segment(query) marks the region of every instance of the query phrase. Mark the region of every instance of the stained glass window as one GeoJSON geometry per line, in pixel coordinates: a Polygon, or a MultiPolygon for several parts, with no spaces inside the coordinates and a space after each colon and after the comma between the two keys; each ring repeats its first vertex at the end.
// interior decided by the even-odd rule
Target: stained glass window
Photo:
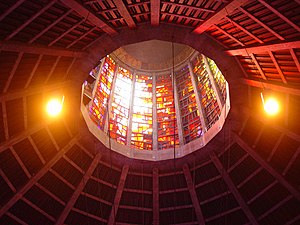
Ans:
{"type": "Polygon", "coordinates": [[[207,58],[209,66],[213,74],[214,78],[215,81],[218,86],[219,89],[222,96],[223,100],[222,102],[224,103],[226,99],[226,82],[225,78],[219,69],[214,61],[208,58],[207,58]]]}
{"type": "Polygon", "coordinates": [[[156,90],[157,112],[157,123],[158,131],[157,129],[158,141],[158,148],[159,150],[163,149],[172,148],[174,147],[174,143],[179,144],[177,126],[176,120],[176,116],[174,104],[173,90],[171,74],[164,75],[160,75],[156,77],[156,90]],[[175,132],[175,137],[174,135],[175,132]]]}
{"type": "Polygon", "coordinates": [[[136,75],[134,94],[133,104],[132,123],[132,129],[131,144],[137,148],[141,149],[152,150],[152,91],[152,77],[143,75],[136,75]]]}
{"type": "MultiPolygon", "coordinates": [[[[115,62],[112,56],[106,56],[97,67],[92,70],[89,75],[91,82],[86,81],[84,87],[84,94],[88,96],[88,100],[84,99],[82,100],[84,104],[89,110],[89,118],[98,126],[99,130],[106,132],[100,134],[100,139],[106,136],[110,136],[112,140],[129,147],[125,149],[146,150],[153,150],[153,146],[157,146],[157,150],[165,150],[163,154],[168,154],[174,146],[178,149],[182,147],[182,144],[187,144],[201,137],[205,137],[201,141],[205,140],[206,131],[212,127],[219,118],[221,114],[221,107],[225,105],[219,106],[219,95],[221,92],[221,103],[225,102],[228,91],[226,87],[227,83],[221,72],[213,61],[200,54],[198,54],[190,63],[182,64],[172,70],[160,72],[152,76],[137,69],[133,72],[132,68],[115,62]],[[206,67],[205,57],[207,59],[209,68],[206,67]],[[173,70],[175,82],[172,75],[173,70]],[[172,87],[176,83],[176,88],[172,87]],[[153,101],[157,103],[154,106],[153,101]]],[[[161,156],[153,155],[154,159],[161,156]]]]}
{"type": "Polygon", "coordinates": [[[90,109],[90,114],[92,119],[99,127],[102,131],[104,128],[108,101],[111,91],[112,83],[114,74],[116,69],[116,65],[113,59],[109,56],[108,56],[104,58],[104,62],[101,71],[98,65],[94,70],[91,71],[91,72],[93,76],[99,76],[99,81],[98,81],[95,93],[90,109]]]}
{"type": "Polygon", "coordinates": [[[179,101],[180,113],[182,124],[183,134],[185,143],[188,143],[193,140],[201,136],[202,134],[202,127],[200,119],[200,116],[196,101],[196,98],[190,75],[188,66],[185,66],[179,71],[175,73],[176,80],[177,90],[179,101]]]}
{"type": "Polygon", "coordinates": [[[126,144],[126,141],[128,129],[129,110],[130,106],[130,98],[132,90],[132,73],[128,70],[121,67],[118,67],[117,75],[115,83],[115,89],[113,95],[111,112],[110,123],[109,128],[110,126],[110,137],[114,139],[119,143],[126,144]]]}
{"type": "Polygon", "coordinates": [[[201,103],[203,107],[205,114],[205,118],[207,122],[206,126],[208,130],[218,119],[221,112],[217,101],[216,94],[213,89],[212,86],[211,82],[209,78],[209,75],[206,69],[204,61],[202,57],[202,55],[198,55],[192,63],[193,67],[193,73],[195,74],[199,95],[201,99],[201,103]]]}

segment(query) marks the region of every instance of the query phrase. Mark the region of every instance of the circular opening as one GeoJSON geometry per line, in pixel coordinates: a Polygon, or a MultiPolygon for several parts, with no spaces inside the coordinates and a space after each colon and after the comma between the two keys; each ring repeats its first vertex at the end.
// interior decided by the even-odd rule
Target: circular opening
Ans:
{"type": "Polygon", "coordinates": [[[174,157],[181,157],[199,149],[205,145],[219,132],[223,125],[230,108],[228,84],[215,62],[202,54],[188,47],[178,45],[176,53],[174,44],[174,59],[172,55],[172,43],[163,43],[159,44],[161,51],[152,51],[150,46],[155,46],[162,41],[151,41],[149,42],[136,44],[119,49],[102,59],[99,63],[90,73],[88,78],[83,85],[81,110],[89,129],[100,141],[113,150],[133,158],[149,160],[159,160],[170,159],[174,157]],[[155,55],[161,55],[159,66],[155,66],[151,63],[147,64],[145,60],[155,59],[155,55]],[[170,54],[166,53],[167,49],[171,52],[171,67],[170,64],[170,54]],[[142,57],[140,49],[145,49],[142,57]],[[127,57],[134,60],[123,60],[127,57]],[[144,44],[148,48],[143,48],[144,44]],[[134,49],[138,50],[136,54],[134,49]]]}

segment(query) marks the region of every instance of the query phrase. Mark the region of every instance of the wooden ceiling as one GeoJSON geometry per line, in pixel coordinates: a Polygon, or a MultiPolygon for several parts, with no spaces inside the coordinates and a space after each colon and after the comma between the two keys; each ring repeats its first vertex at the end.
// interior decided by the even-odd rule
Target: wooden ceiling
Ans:
{"type": "Polygon", "coordinates": [[[0,0],[0,220],[0,224],[150,224],[206,224],[210,225],[225,224],[300,224],[300,127],[299,123],[300,101],[300,0],[180,0],[172,1],[152,0],[148,1],[94,0],[22,0],[10,1],[0,0]],[[168,35],[162,30],[166,27],[175,27],[196,37],[207,36],[217,44],[228,57],[236,59],[244,72],[237,75],[239,84],[248,91],[240,111],[232,116],[223,130],[206,149],[207,154],[198,153],[173,162],[147,164],[111,153],[89,135],[79,113],[77,86],[75,72],[85,73],[88,66],[79,67],[78,61],[92,65],[97,61],[90,62],[89,54],[95,46],[99,46],[99,40],[117,40],[125,30],[138,33],[144,27],[160,31],[162,35],[168,35]],[[271,122],[262,118],[258,105],[261,88],[277,93],[285,105],[281,117],[271,122]],[[66,117],[56,120],[46,120],[39,105],[45,102],[48,96],[63,89],[68,92],[66,117]]]}

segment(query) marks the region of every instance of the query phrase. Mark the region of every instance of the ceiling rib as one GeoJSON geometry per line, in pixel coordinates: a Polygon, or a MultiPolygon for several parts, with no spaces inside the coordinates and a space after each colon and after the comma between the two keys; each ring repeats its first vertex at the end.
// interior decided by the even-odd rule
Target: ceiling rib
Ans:
{"type": "Polygon", "coordinates": [[[286,198],[279,202],[275,205],[265,212],[260,216],[259,217],[258,219],[261,220],[271,213],[272,212],[287,202],[293,198],[294,197],[290,195],[286,197],[286,198]]]}
{"type": "MultiPolygon", "coordinates": [[[[116,6],[122,17],[123,17],[127,24],[129,28],[136,28],[136,25],[134,21],[131,16],[122,0],[114,0],[113,2],[116,6]]],[[[98,2],[100,1],[98,0],[97,0],[98,2]]]]}
{"type": "Polygon", "coordinates": [[[221,19],[225,18],[226,16],[230,14],[239,7],[246,3],[249,0],[234,0],[226,6],[210,18],[200,25],[193,30],[194,33],[200,34],[207,30],[207,29],[213,25],[218,23],[221,19]]]}
{"type": "Polygon", "coordinates": [[[279,173],[272,167],[266,162],[245,142],[235,133],[232,133],[235,140],[244,150],[248,152],[249,155],[254,159],[266,170],[282,185],[297,199],[300,201],[300,195],[299,191],[295,189],[292,185],[287,182],[283,176],[279,173]]]}
{"type": "Polygon", "coordinates": [[[256,58],[254,54],[252,53],[250,54],[251,58],[255,64],[261,75],[264,80],[268,80],[267,79],[264,72],[263,71],[256,58]]]}
{"type": "Polygon", "coordinates": [[[300,65],[298,57],[297,57],[294,49],[292,47],[290,50],[290,54],[291,54],[294,61],[296,65],[299,72],[300,72],[300,65]]]}
{"type": "Polygon", "coordinates": [[[150,0],[151,10],[151,25],[156,26],[158,26],[160,22],[160,5],[161,1],[159,0],[150,0]]]}
{"type": "Polygon", "coordinates": [[[27,89],[30,84],[33,77],[37,69],[40,64],[41,61],[43,57],[43,54],[40,54],[36,62],[35,63],[35,64],[26,82],[24,89],[27,89]]]}
{"type": "Polygon", "coordinates": [[[46,28],[40,32],[35,36],[28,42],[30,44],[37,40],[40,37],[49,30],[57,24],[68,16],[68,15],[74,10],[70,9],[66,12],[53,22],[46,28]]]}
{"type": "Polygon", "coordinates": [[[80,20],[75,24],[68,29],[66,30],[60,35],[47,45],[50,46],[52,46],[54,44],[62,38],[67,34],[72,31],[77,27],[83,22],[84,22],[85,19],[83,18],[80,20]]]}
{"type": "Polygon", "coordinates": [[[229,175],[218,158],[214,152],[212,152],[211,154],[210,152],[210,157],[215,166],[221,175],[223,179],[226,183],[229,189],[234,196],[237,201],[245,214],[249,220],[252,225],[258,225],[258,223],[249,208],[231,179],[229,175]]]}
{"type": "Polygon", "coordinates": [[[28,170],[19,156],[16,152],[13,147],[10,147],[10,150],[12,154],[22,169],[25,174],[28,178],[31,178],[32,176],[28,170]]]}
{"type": "Polygon", "coordinates": [[[215,13],[215,10],[205,8],[201,7],[194,6],[187,4],[186,5],[184,4],[173,2],[163,1],[162,4],[177,6],[183,9],[185,8],[198,11],[203,11],[211,13],[215,13]]]}
{"type": "Polygon", "coordinates": [[[152,180],[153,184],[152,187],[153,185],[152,191],[153,189],[153,225],[159,225],[159,173],[158,168],[154,168],[152,172],[153,172],[153,176],[152,180]]]}
{"type": "Polygon", "coordinates": [[[51,216],[43,210],[33,203],[24,197],[23,196],[22,201],[23,201],[31,207],[43,215],[51,221],[54,222],[55,220],[56,219],[52,216],[51,216]]]}
{"type": "Polygon", "coordinates": [[[245,8],[241,7],[239,7],[240,12],[241,11],[248,16],[257,23],[263,27],[274,35],[281,40],[285,40],[285,38],[284,38],[268,26],[253,15],[248,12],[245,8]]]}
{"type": "Polygon", "coordinates": [[[258,0],[258,1],[274,13],[287,23],[293,27],[299,32],[300,32],[300,27],[294,23],[281,13],[274,8],[264,0],[258,0]]]}
{"type": "Polygon", "coordinates": [[[45,124],[41,124],[33,127],[28,130],[22,132],[9,139],[2,143],[1,144],[0,149],[0,153],[6,150],[12,146],[26,138],[31,135],[42,129],[47,125],[45,124]]]}
{"type": "Polygon", "coordinates": [[[259,46],[236,49],[226,50],[226,53],[230,54],[228,55],[236,56],[238,55],[247,56],[252,53],[255,54],[262,53],[266,53],[269,51],[276,51],[280,50],[296,48],[300,48],[300,41],[289,41],[291,42],[287,42],[275,44],[267,44],[259,46]]]}
{"type": "Polygon", "coordinates": [[[0,51],[6,51],[19,52],[21,51],[25,53],[40,54],[51,55],[56,56],[75,57],[79,57],[79,58],[87,56],[85,52],[79,51],[66,50],[61,48],[53,48],[38,46],[30,45],[19,42],[11,41],[0,41],[0,51]]]}
{"type": "Polygon", "coordinates": [[[9,212],[8,212],[5,214],[14,220],[22,225],[29,225],[26,223],[22,220],[17,217],[11,213],[9,212]]]}
{"type": "Polygon", "coordinates": [[[251,204],[257,199],[261,196],[263,195],[277,184],[278,182],[279,181],[275,180],[268,185],[262,189],[255,195],[247,201],[247,204],[251,204]]]}
{"type": "Polygon", "coordinates": [[[21,98],[25,96],[38,94],[42,94],[43,92],[47,92],[57,90],[55,89],[60,89],[63,87],[69,86],[72,83],[69,81],[63,81],[63,82],[50,85],[45,85],[41,88],[43,89],[37,87],[24,89],[13,91],[2,94],[0,94],[0,102],[8,101],[11,100],[21,98]]]}
{"type": "Polygon", "coordinates": [[[287,81],[277,61],[272,51],[270,51],[268,52],[278,72],[284,84],[287,84],[287,81]]]}
{"type": "Polygon", "coordinates": [[[9,76],[6,82],[3,92],[6,93],[9,87],[13,77],[19,65],[24,53],[23,52],[19,52],[18,56],[11,71],[9,76]]]}
{"type": "Polygon", "coordinates": [[[2,217],[18,200],[22,198],[25,193],[33,186],[37,183],[40,178],[44,176],[55,163],[72,147],[76,142],[78,138],[78,135],[77,135],[68,142],[55,156],[46,164],[45,164],[43,168],[32,177],[30,179],[11,199],[4,205],[2,207],[0,211],[0,217],[2,217]]]}
{"type": "Polygon", "coordinates": [[[122,169],[122,170],[120,178],[117,189],[115,196],[114,202],[112,206],[110,216],[108,221],[108,225],[112,225],[115,224],[116,217],[120,202],[122,194],[124,188],[127,175],[129,170],[129,166],[128,165],[124,165],[122,169]]]}
{"type": "Polygon", "coordinates": [[[85,174],[68,202],[64,208],[64,209],[60,216],[57,220],[55,224],[58,225],[64,224],[64,222],[70,212],[77,200],[84,188],[88,180],[89,180],[93,173],[101,157],[101,153],[97,153],[85,174]]]}
{"type": "Polygon", "coordinates": [[[0,21],[1,21],[8,15],[22,4],[25,0],[18,0],[18,1],[6,10],[0,17],[0,21]]]}
{"type": "Polygon", "coordinates": [[[294,155],[292,156],[284,170],[282,174],[285,175],[293,164],[297,158],[300,154],[300,146],[299,146],[296,151],[294,155]]]}
{"type": "Polygon", "coordinates": [[[41,161],[43,165],[47,162],[45,160],[44,158],[38,149],[38,148],[35,143],[31,136],[28,136],[28,139],[34,150],[37,155],[41,161]]]}
{"type": "Polygon", "coordinates": [[[49,73],[46,78],[45,83],[46,85],[53,74],[54,71],[57,66],[59,61],[60,61],[61,57],[62,56],[58,56],[55,61],[51,68],[51,71],[50,69],[49,73]]]}
{"type": "Polygon", "coordinates": [[[190,195],[194,208],[197,217],[198,223],[200,225],[205,225],[205,220],[201,209],[197,195],[195,190],[195,186],[193,182],[191,174],[189,168],[187,164],[184,164],[183,166],[183,170],[186,181],[190,195]]]}
{"type": "Polygon", "coordinates": [[[6,41],[12,38],[13,37],[28,25],[34,20],[46,11],[55,3],[56,3],[57,0],[53,0],[49,2],[44,8],[40,10],[28,20],[24,23],[12,33],[5,38],[6,41]]]}
{"type": "MultiPolygon", "coordinates": [[[[7,117],[6,105],[4,101],[1,102],[2,110],[2,116],[3,120],[4,130],[5,139],[8,140],[9,138],[8,124],[7,117]]],[[[4,145],[1,145],[0,148],[0,153],[3,151],[1,151],[2,149],[5,150],[1,147],[4,145]]]]}
{"type": "Polygon", "coordinates": [[[16,189],[10,181],[6,175],[0,167],[0,175],[9,187],[15,194],[16,190],[16,189]]]}
{"type": "Polygon", "coordinates": [[[80,15],[88,20],[101,29],[106,33],[112,36],[117,34],[117,31],[111,27],[99,18],[85,8],[74,0],[61,0],[62,4],[63,3],[67,6],[75,11],[80,15]]]}
{"type": "Polygon", "coordinates": [[[214,27],[224,34],[228,37],[236,42],[242,46],[245,46],[245,44],[244,44],[236,38],[234,37],[226,31],[222,29],[222,28],[217,25],[213,25],[213,27],[214,27]]]}
{"type": "Polygon", "coordinates": [[[85,37],[90,34],[95,30],[98,28],[96,27],[92,27],[92,28],[88,30],[82,35],[78,38],[72,42],[67,46],[66,47],[67,49],[71,47],[72,46],[85,37]]]}
{"type": "Polygon", "coordinates": [[[238,24],[238,23],[228,16],[226,16],[226,19],[230,22],[232,23],[237,27],[243,31],[258,42],[262,44],[264,43],[263,41],[249,31],[242,26],[238,24]]]}

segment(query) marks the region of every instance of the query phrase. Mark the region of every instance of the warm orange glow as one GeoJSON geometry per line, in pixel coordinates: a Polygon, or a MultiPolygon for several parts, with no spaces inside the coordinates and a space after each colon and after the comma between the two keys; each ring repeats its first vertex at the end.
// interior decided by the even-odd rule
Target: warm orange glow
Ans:
{"type": "Polygon", "coordinates": [[[265,110],[267,114],[272,116],[277,114],[278,113],[280,109],[278,101],[274,98],[269,98],[265,100],[264,105],[264,110],[265,110]]]}
{"type": "Polygon", "coordinates": [[[64,97],[63,96],[62,100],[56,99],[52,99],[48,101],[46,108],[46,110],[49,116],[53,117],[57,116],[61,113],[63,106],[64,97]]]}

